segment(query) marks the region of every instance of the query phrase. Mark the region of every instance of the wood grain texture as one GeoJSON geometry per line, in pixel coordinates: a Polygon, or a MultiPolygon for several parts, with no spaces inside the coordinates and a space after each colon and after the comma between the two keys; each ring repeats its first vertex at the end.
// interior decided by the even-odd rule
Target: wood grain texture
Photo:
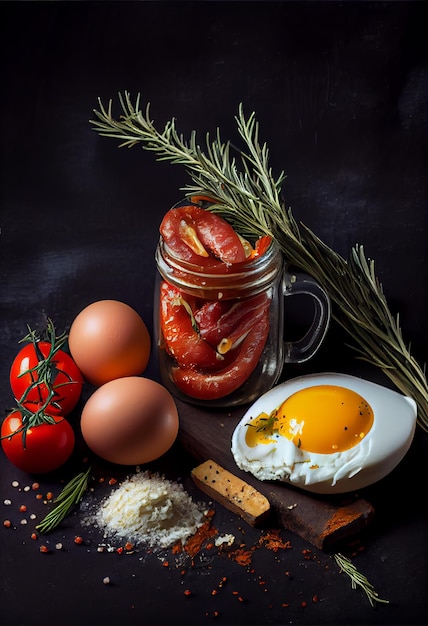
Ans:
{"type": "Polygon", "coordinates": [[[241,470],[236,465],[230,447],[232,433],[245,411],[239,409],[218,411],[203,409],[177,400],[180,419],[179,439],[186,450],[199,462],[211,459],[254,487],[268,499],[276,515],[278,522],[285,528],[299,535],[316,547],[327,551],[333,549],[341,542],[356,536],[370,524],[374,514],[374,508],[368,501],[353,494],[343,494],[336,496],[322,496],[311,494],[283,483],[261,481],[250,474],[241,470]]]}

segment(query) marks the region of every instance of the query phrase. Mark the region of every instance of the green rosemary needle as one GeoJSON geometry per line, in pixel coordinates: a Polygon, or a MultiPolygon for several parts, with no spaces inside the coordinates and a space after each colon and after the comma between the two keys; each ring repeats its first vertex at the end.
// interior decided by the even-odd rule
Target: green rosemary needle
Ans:
{"type": "Polygon", "coordinates": [[[60,523],[80,501],[86,491],[91,467],[89,467],[86,472],[82,472],[77,475],[66,484],[54,502],[57,506],[52,509],[36,527],[41,533],[48,533],[58,526],[60,523]]]}
{"type": "Polygon", "coordinates": [[[352,562],[346,557],[340,553],[335,553],[333,556],[341,572],[346,573],[351,579],[352,588],[354,589],[358,586],[362,588],[366,594],[371,606],[374,607],[376,602],[389,604],[389,600],[381,599],[378,595],[373,586],[364,575],[360,573],[352,562]]]}
{"type": "Polygon", "coordinates": [[[184,166],[193,183],[182,188],[186,196],[199,195],[212,197],[214,203],[209,209],[224,216],[243,237],[253,240],[262,235],[271,235],[282,250],[286,262],[311,274],[326,289],[332,303],[332,316],[350,335],[358,357],[378,367],[402,393],[414,398],[418,408],[418,424],[428,433],[428,385],[425,372],[411,354],[403,339],[398,317],[392,316],[380,283],[375,274],[374,261],[366,258],[363,246],[357,244],[352,250],[348,261],[323,243],[309,228],[296,222],[290,208],[286,207],[281,197],[281,187],[285,177],[283,172],[275,179],[269,164],[269,151],[266,143],[260,145],[258,124],[253,113],[246,119],[241,104],[236,119],[238,131],[248,152],[240,151],[240,170],[236,158],[230,155],[231,142],[223,142],[218,129],[214,140],[207,133],[205,152],[201,148],[193,131],[188,142],[178,133],[174,117],[167,122],[162,132],[158,131],[151,120],[149,103],[144,114],[140,108],[140,94],[133,105],[129,92],[119,97],[123,113],[117,120],[112,117],[112,101],[106,109],[99,99],[99,110],[94,110],[96,118],[90,122],[100,135],[121,140],[120,146],[130,147],[140,144],[144,149],[154,152],[158,161],[166,160],[184,166]]]}

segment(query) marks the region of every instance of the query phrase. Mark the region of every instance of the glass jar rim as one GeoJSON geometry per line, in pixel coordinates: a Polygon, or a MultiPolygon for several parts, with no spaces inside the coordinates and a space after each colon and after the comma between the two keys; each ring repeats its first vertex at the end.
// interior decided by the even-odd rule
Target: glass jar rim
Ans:
{"type": "Polygon", "coordinates": [[[249,258],[238,263],[228,264],[218,260],[218,265],[212,264],[211,270],[207,267],[184,260],[174,254],[173,250],[168,245],[160,235],[158,243],[158,248],[164,257],[172,267],[176,267],[202,277],[221,276],[226,276],[242,274],[256,274],[265,270],[268,265],[275,263],[278,259],[282,260],[281,250],[273,239],[263,254],[249,258]]]}
{"type": "Polygon", "coordinates": [[[239,263],[233,264],[227,266],[221,262],[215,266],[217,270],[222,267],[226,268],[222,271],[209,272],[202,266],[193,264],[178,258],[174,255],[161,236],[156,249],[155,257],[157,268],[163,279],[190,293],[203,293],[205,298],[214,300],[223,298],[244,297],[258,293],[269,287],[283,270],[283,261],[282,252],[275,242],[271,241],[266,251],[260,255],[239,263]]]}

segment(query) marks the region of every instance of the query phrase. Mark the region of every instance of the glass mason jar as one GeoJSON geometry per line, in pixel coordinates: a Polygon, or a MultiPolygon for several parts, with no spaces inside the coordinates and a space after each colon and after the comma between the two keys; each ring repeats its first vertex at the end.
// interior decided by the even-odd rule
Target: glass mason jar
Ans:
{"type": "Polygon", "coordinates": [[[282,252],[272,241],[265,252],[259,256],[243,262],[225,266],[221,273],[215,273],[177,258],[160,237],[155,256],[158,273],[156,280],[154,310],[154,335],[158,353],[161,382],[176,397],[186,402],[209,407],[231,407],[250,403],[267,391],[277,382],[285,363],[301,363],[312,357],[322,342],[330,321],[330,302],[327,294],[313,278],[303,273],[289,273],[284,266],[282,252]],[[312,297],[315,303],[313,320],[306,334],[298,341],[288,342],[284,339],[284,306],[286,298],[297,294],[306,294],[312,297]]]}

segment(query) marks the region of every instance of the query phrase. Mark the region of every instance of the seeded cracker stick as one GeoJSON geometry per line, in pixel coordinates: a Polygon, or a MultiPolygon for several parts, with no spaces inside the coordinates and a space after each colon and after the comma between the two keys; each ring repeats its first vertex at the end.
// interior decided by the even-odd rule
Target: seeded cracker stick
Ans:
{"type": "Polygon", "coordinates": [[[223,468],[212,460],[208,460],[192,470],[191,475],[193,480],[200,490],[208,495],[228,509],[237,514],[247,521],[252,526],[256,526],[267,517],[270,511],[270,504],[266,497],[264,496],[253,487],[236,476],[223,468]]]}

